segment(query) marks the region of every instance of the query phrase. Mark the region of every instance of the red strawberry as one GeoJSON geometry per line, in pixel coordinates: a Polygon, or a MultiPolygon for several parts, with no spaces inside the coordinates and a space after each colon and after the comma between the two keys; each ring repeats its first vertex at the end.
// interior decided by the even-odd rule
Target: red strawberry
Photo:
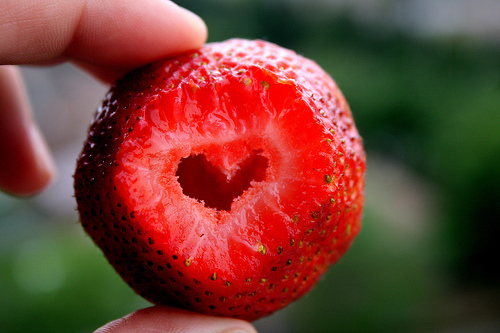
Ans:
{"type": "Polygon", "coordinates": [[[365,155],[347,103],[332,79],[312,61],[270,43],[235,39],[224,42],[209,44],[198,50],[152,64],[129,74],[115,85],[98,111],[76,169],[75,189],[82,225],[125,281],[142,296],[156,304],[169,304],[204,313],[253,320],[274,312],[307,293],[332,264],[338,261],[351,244],[359,229],[362,216],[365,155]]]}

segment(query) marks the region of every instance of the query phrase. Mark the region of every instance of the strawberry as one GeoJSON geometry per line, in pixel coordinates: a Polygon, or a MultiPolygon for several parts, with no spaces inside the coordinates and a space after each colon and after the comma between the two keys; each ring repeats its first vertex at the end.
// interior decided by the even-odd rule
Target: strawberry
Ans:
{"type": "Polygon", "coordinates": [[[331,78],[314,62],[268,42],[233,39],[225,42],[208,44],[200,49],[154,63],[130,73],[114,85],[96,115],[77,165],[74,181],[77,204],[82,225],[125,281],[140,295],[156,304],[169,304],[212,315],[235,317],[251,321],[270,314],[302,296],[312,288],[330,266],[344,254],[359,231],[364,197],[365,154],[347,102],[331,78]]]}

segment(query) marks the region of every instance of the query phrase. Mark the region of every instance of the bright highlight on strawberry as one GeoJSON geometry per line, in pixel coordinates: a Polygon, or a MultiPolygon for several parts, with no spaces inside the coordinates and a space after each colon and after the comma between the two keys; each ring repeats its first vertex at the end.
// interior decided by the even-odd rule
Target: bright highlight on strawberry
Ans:
{"type": "Polygon", "coordinates": [[[202,313],[252,320],[268,315],[306,294],[333,263],[337,262],[349,247],[359,231],[364,200],[365,153],[348,105],[335,83],[316,63],[269,42],[234,39],[225,42],[208,44],[198,50],[157,62],[128,74],[113,87],[97,113],[77,165],[75,176],[75,192],[82,225],[125,281],[139,294],[154,303],[174,305],[202,313]]]}

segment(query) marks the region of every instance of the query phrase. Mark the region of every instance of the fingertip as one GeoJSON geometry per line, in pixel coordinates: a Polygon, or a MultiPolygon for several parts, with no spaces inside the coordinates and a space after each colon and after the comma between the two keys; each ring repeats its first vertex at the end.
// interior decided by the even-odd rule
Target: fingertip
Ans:
{"type": "Polygon", "coordinates": [[[142,309],[124,317],[109,323],[95,331],[95,333],[156,332],[190,332],[194,333],[198,332],[231,333],[257,333],[254,327],[249,323],[245,321],[237,319],[210,316],[192,312],[176,308],[164,306],[156,306],[148,308],[142,309]]]}
{"type": "Polygon", "coordinates": [[[99,1],[92,3],[81,16],[78,27],[73,33],[72,41],[68,46],[63,55],[104,82],[113,82],[127,72],[133,69],[157,60],[201,47],[206,42],[208,35],[208,29],[202,18],[196,14],[170,1],[164,0],[147,0],[140,2],[132,0],[121,0],[120,6],[105,6],[99,1]]]}
{"type": "Polygon", "coordinates": [[[162,0],[147,0],[139,2],[131,0],[122,0],[119,5],[107,6],[98,1],[93,1],[81,15],[79,19],[79,23],[68,46],[63,55],[71,59],[97,66],[120,68],[133,68],[161,58],[183,52],[200,47],[207,39],[207,27],[200,17],[188,10],[170,1],[162,0]]]}
{"type": "Polygon", "coordinates": [[[56,176],[56,167],[49,149],[38,128],[34,124],[25,130],[24,137],[20,137],[19,140],[14,138],[9,142],[4,142],[0,149],[2,156],[8,160],[0,165],[0,189],[9,194],[15,196],[23,197],[35,195],[50,185],[56,176]]]}
{"type": "Polygon", "coordinates": [[[44,189],[55,177],[55,167],[49,149],[38,128],[32,119],[31,110],[18,69],[12,66],[2,66],[0,70],[0,189],[12,195],[21,196],[29,196],[37,193],[44,189]]]}
{"type": "Polygon", "coordinates": [[[208,35],[208,29],[206,24],[204,20],[200,16],[189,10],[185,8],[179,6],[175,4],[179,9],[185,13],[186,18],[189,23],[191,27],[191,31],[193,38],[193,49],[201,46],[207,41],[208,35]]]}

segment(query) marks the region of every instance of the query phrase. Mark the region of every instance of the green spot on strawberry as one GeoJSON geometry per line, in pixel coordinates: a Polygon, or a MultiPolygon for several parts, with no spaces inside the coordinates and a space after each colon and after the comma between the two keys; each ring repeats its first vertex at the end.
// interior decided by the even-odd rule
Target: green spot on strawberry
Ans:
{"type": "Polygon", "coordinates": [[[259,247],[259,249],[258,250],[261,255],[265,255],[266,253],[266,247],[265,249],[264,245],[260,244],[259,247]]]}
{"type": "Polygon", "coordinates": [[[248,87],[249,85],[250,87],[253,81],[251,78],[247,77],[248,78],[244,78],[242,81],[243,84],[248,87]]]}

